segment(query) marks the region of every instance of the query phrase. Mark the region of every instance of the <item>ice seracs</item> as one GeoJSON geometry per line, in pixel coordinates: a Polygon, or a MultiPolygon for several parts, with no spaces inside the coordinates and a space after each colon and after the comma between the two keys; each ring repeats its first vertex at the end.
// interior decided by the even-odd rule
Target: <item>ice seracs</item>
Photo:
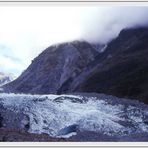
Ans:
{"type": "Polygon", "coordinates": [[[17,128],[24,129],[31,133],[39,133],[37,134],[45,133],[51,136],[56,137],[69,137],[77,134],[77,131],[89,131],[100,132],[106,135],[113,136],[120,136],[127,135],[133,133],[137,133],[148,132],[148,125],[146,121],[148,116],[148,106],[141,103],[135,101],[129,102],[126,100],[122,100],[116,101],[118,98],[112,96],[102,95],[91,96],[90,94],[64,95],[44,95],[10,94],[0,94],[0,113],[3,118],[3,125],[8,128],[17,128]]]}

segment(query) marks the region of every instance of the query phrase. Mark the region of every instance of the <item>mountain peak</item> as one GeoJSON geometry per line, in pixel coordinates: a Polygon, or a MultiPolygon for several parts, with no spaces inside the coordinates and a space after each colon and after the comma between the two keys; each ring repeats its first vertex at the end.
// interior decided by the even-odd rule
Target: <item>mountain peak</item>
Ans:
{"type": "Polygon", "coordinates": [[[16,78],[13,74],[0,72],[0,86],[4,85],[12,81],[16,78]]]}
{"type": "Polygon", "coordinates": [[[134,28],[126,28],[121,30],[119,34],[119,38],[120,36],[123,37],[129,37],[133,36],[133,35],[138,37],[139,35],[146,32],[147,30],[148,32],[148,27],[138,27],[134,28]]]}
{"type": "Polygon", "coordinates": [[[24,71],[20,77],[19,77],[14,81],[9,84],[4,86],[5,90],[10,91],[16,92],[33,93],[38,93],[42,94],[46,93],[57,93],[60,88],[62,85],[67,83],[71,80],[75,78],[91,61],[93,61],[98,53],[89,43],[82,41],[75,41],[71,42],[68,42],[55,45],[53,45],[45,49],[39,56],[34,59],[29,67],[24,71]]]}
{"type": "Polygon", "coordinates": [[[92,92],[110,94],[115,96],[135,99],[136,98],[144,102],[148,103],[147,99],[148,95],[147,91],[148,87],[148,78],[147,80],[148,73],[147,68],[148,70],[148,57],[147,59],[148,51],[148,28],[135,28],[133,29],[126,29],[122,30],[117,38],[111,41],[108,45],[102,46],[97,46],[97,48],[101,48],[102,52],[98,52],[93,45],[87,42],[83,41],[78,41],[68,42],[51,46],[46,49],[37,57],[33,61],[29,67],[23,72],[21,76],[11,83],[7,84],[3,87],[7,91],[21,93],[43,94],[47,94],[52,93],[57,94],[75,92],[92,92]]]}

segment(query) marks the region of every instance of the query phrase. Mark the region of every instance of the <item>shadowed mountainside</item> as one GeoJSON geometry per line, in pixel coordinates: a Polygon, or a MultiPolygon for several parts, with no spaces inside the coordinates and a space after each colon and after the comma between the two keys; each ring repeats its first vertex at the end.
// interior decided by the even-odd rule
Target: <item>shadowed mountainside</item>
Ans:
{"type": "Polygon", "coordinates": [[[90,44],[86,42],[75,41],[73,42],[65,43],[53,46],[51,46],[42,52],[38,57],[33,60],[31,64],[22,74],[19,78],[9,84],[4,86],[5,90],[9,92],[16,92],[45,94],[52,93],[57,93],[61,86],[67,82],[70,81],[76,77],[81,73],[88,63],[89,63],[95,59],[95,57],[98,53],[90,44]]]}
{"type": "Polygon", "coordinates": [[[148,51],[148,28],[135,28],[133,29],[126,29],[122,30],[117,38],[113,40],[106,46],[100,46],[103,50],[103,52],[98,52],[93,46],[86,42],[75,41],[69,43],[65,43],[49,47],[33,60],[32,64],[25,70],[19,78],[12,82],[4,86],[5,92],[19,92],[37,94],[44,94],[53,93],[57,94],[77,92],[91,92],[104,93],[114,95],[119,97],[132,98],[148,103],[148,63],[148,57],[147,59],[148,51]]]}
{"type": "Polygon", "coordinates": [[[100,63],[100,67],[96,69],[81,83],[75,88],[75,90],[80,91],[90,92],[94,92],[110,94],[121,97],[132,98],[136,98],[147,103],[148,103],[148,99],[147,101],[148,95],[148,60],[147,56],[148,54],[148,29],[144,28],[139,28],[141,29],[126,29],[121,31],[118,37],[111,42],[110,43],[107,48],[105,52],[98,56],[98,62],[96,63],[100,63]]]}

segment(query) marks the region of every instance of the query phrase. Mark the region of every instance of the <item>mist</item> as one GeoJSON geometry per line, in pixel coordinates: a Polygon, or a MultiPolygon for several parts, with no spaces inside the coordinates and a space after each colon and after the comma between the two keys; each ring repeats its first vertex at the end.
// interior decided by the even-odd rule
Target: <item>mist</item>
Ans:
{"type": "Polygon", "coordinates": [[[148,25],[148,7],[133,7],[127,6],[129,7],[105,7],[99,13],[99,8],[97,12],[93,15],[95,16],[89,16],[88,22],[83,25],[86,26],[82,29],[84,29],[81,34],[83,39],[86,40],[91,43],[95,43],[106,44],[113,39],[117,37],[121,30],[126,28],[145,27],[147,27],[148,25]]]}
{"type": "Polygon", "coordinates": [[[148,7],[144,6],[139,7],[133,6],[106,6],[108,7],[102,6],[64,6],[44,7],[34,6],[26,7],[21,6],[17,7],[12,6],[10,7],[6,6],[4,7],[0,7],[0,16],[1,20],[0,27],[0,55],[1,59],[0,64],[0,71],[14,72],[17,76],[25,69],[26,69],[33,59],[39,54],[46,48],[53,44],[72,41],[75,40],[85,40],[91,43],[100,44],[106,44],[113,39],[117,37],[120,31],[125,28],[140,27],[147,27],[148,23],[148,7]]]}

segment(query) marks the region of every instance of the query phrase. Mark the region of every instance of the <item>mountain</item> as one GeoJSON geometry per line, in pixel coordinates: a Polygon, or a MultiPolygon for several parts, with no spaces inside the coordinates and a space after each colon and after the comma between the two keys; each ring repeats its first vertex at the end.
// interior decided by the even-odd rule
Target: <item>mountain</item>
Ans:
{"type": "Polygon", "coordinates": [[[23,72],[21,76],[12,82],[8,84],[3,87],[6,92],[19,92],[37,94],[44,94],[53,93],[58,94],[78,92],[93,92],[109,94],[120,97],[135,99],[148,103],[148,63],[148,57],[147,59],[148,51],[148,28],[134,28],[130,29],[123,29],[118,36],[106,45],[92,45],[86,42],[82,41],[77,41],[55,45],[48,48],[32,61],[31,65],[23,72]]]}
{"type": "Polygon", "coordinates": [[[14,80],[15,78],[16,77],[12,74],[8,74],[0,72],[0,86],[1,86],[10,82],[14,80]]]}
{"type": "Polygon", "coordinates": [[[125,29],[121,31],[118,37],[109,43],[105,51],[101,54],[96,57],[96,63],[100,66],[87,75],[87,76],[85,80],[77,85],[73,91],[95,92],[102,93],[111,94],[120,97],[131,98],[140,100],[146,102],[144,103],[148,103],[148,63],[148,57],[147,59],[148,51],[148,29],[146,28],[138,28],[134,29],[125,29]]]}
{"type": "Polygon", "coordinates": [[[74,41],[72,42],[59,44],[51,46],[42,52],[39,56],[34,59],[29,67],[23,72],[21,76],[14,81],[4,86],[5,90],[10,92],[33,93],[43,94],[54,93],[58,93],[58,90],[64,85],[71,82],[76,77],[83,71],[87,64],[94,60],[98,53],[90,44],[84,41],[74,41]]]}

